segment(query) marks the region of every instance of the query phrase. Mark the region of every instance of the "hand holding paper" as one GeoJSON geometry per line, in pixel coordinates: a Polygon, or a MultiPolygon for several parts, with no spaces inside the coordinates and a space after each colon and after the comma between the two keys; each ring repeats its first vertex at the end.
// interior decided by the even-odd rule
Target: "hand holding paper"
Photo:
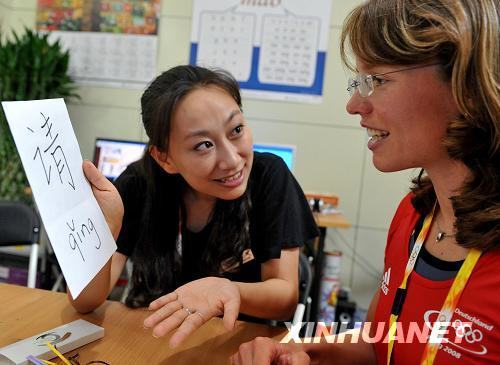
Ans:
{"type": "MultiPolygon", "coordinates": [[[[5,113],[38,207],[41,217],[73,298],[76,298],[109,259],[116,249],[116,245],[104,216],[83,173],[81,155],[63,98],[45,100],[2,102],[5,113]]],[[[110,187],[97,180],[97,187],[103,186],[104,194],[110,187]]],[[[112,222],[113,231],[121,228],[112,222]]]]}
{"type": "Polygon", "coordinates": [[[114,185],[89,161],[83,161],[83,167],[84,173],[86,177],[91,185],[92,191],[98,203],[111,230],[112,235],[116,239],[120,231],[123,218],[124,209],[122,201],[118,192],[114,185]]]}

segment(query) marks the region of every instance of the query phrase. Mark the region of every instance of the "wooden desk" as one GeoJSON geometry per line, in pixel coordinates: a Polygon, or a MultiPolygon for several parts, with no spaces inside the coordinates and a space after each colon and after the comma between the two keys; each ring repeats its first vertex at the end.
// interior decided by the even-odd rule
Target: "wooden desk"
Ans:
{"type": "Polygon", "coordinates": [[[151,336],[151,330],[143,329],[142,322],[150,312],[142,309],[131,310],[118,302],[108,301],[92,313],[85,315],[78,314],[70,305],[65,294],[5,284],[0,284],[1,309],[0,314],[0,347],[51,329],[80,318],[105,328],[105,336],[101,339],[69,352],[69,356],[78,352],[81,365],[93,360],[101,360],[113,365],[123,365],[190,364],[208,364],[212,365],[227,364],[230,355],[236,352],[240,344],[259,336],[273,337],[278,340],[286,334],[286,329],[243,322],[238,322],[234,330],[229,332],[225,330],[221,319],[215,318],[206,323],[178,348],[169,350],[168,342],[169,336],[157,339],[151,336]]]}
{"type": "Polygon", "coordinates": [[[328,228],[349,228],[351,225],[349,221],[345,217],[342,213],[329,214],[317,213],[315,211],[314,215],[316,222],[319,227],[328,228]]]}
{"type": "Polygon", "coordinates": [[[320,235],[317,241],[317,246],[312,250],[314,259],[313,261],[314,267],[314,278],[311,289],[312,304],[309,321],[316,322],[321,298],[320,297],[320,287],[322,275],[324,258],[324,250],[327,228],[349,228],[351,225],[342,213],[326,214],[315,212],[313,213],[320,231],[320,235]]]}

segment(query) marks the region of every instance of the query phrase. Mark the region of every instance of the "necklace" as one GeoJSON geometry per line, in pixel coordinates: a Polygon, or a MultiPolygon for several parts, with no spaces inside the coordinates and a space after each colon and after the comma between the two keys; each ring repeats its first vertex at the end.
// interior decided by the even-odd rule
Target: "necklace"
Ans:
{"type": "Polygon", "coordinates": [[[446,232],[442,230],[439,224],[437,217],[436,218],[436,222],[438,230],[438,232],[436,236],[436,242],[439,242],[445,239],[446,238],[454,237],[455,235],[455,233],[451,234],[446,232]]]}

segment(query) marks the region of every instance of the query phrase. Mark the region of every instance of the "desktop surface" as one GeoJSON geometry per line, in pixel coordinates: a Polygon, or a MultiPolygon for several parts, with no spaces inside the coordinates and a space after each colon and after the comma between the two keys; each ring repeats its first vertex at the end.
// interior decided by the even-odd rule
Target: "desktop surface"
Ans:
{"type": "Polygon", "coordinates": [[[226,331],[221,318],[214,318],[206,323],[177,348],[171,350],[168,345],[169,336],[153,338],[150,330],[143,329],[142,321],[151,313],[145,309],[131,309],[118,302],[107,301],[93,312],[84,315],[76,312],[70,304],[66,294],[5,284],[0,284],[0,296],[2,300],[2,309],[0,313],[0,348],[15,342],[50,330],[61,325],[81,318],[104,328],[106,333],[103,338],[71,351],[67,355],[72,356],[78,353],[80,364],[86,364],[91,361],[100,360],[110,364],[198,364],[202,363],[213,364],[227,364],[230,356],[238,350],[240,344],[251,340],[257,336],[273,337],[278,340],[287,334],[286,329],[238,321],[233,331],[226,331]]]}

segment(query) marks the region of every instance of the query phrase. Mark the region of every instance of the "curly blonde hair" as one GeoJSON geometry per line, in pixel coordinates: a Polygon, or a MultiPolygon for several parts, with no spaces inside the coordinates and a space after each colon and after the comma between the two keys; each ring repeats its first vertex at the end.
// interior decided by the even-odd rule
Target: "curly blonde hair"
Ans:
{"type": "MultiPolygon", "coordinates": [[[[484,250],[500,248],[500,56],[500,12],[498,0],[370,0],[354,9],[345,21],[341,36],[341,58],[347,67],[355,71],[352,55],[370,65],[419,65],[437,61],[442,65],[443,77],[451,83],[453,96],[461,115],[457,120],[450,122],[443,143],[451,158],[461,161],[470,169],[472,177],[464,183],[459,194],[451,198],[456,218],[457,242],[467,248],[475,247],[484,250]]],[[[414,194],[413,205],[422,214],[426,214],[432,209],[436,196],[430,179],[422,172],[413,182],[412,190],[414,194]]]]}

